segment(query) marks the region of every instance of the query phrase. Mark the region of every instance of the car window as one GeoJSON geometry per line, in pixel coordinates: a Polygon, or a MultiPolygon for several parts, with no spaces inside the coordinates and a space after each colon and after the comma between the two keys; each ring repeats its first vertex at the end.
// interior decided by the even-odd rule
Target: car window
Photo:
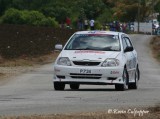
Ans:
{"type": "Polygon", "coordinates": [[[127,45],[126,39],[123,37],[122,40],[123,46],[123,50],[126,49],[127,45]]]}
{"type": "Polygon", "coordinates": [[[129,47],[133,47],[131,42],[129,38],[127,37],[123,37],[122,40],[123,45],[123,49],[126,49],[127,45],[129,47]]]}
{"type": "Polygon", "coordinates": [[[75,34],[70,40],[67,45],[66,44],[65,50],[92,50],[109,51],[120,51],[120,42],[118,36],[114,35],[102,34],[75,34]]]}
{"type": "Polygon", "coordinates": [[[127,46],[132,47],[132,45],[130,39],[127,37],[125,37],[125,40],[127,44],[127,46]]]}

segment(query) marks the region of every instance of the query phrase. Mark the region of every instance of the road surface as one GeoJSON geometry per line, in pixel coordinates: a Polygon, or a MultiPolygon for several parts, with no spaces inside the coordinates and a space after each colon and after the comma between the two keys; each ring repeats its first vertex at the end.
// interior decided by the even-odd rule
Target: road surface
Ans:
{"type": "Polygon", "coordinates": [[[118,91],[114,91],[114,86],[92,86],[84,85],[80,86],[80,90],[76,91],[71,91],[67,85],[65,91],[54,91],[52,83],[53,71],[53,64],[48,64],[36,69],[32,72],[28,72],[19,76],[14,77],[7,82],[0,85],[0,115],[21,115],[44,114],[67,113],[73,113],[103,111],[107,111],[108,109],[129,108],[140,108],[144,107],[153,106],[160,102],[160,65],[152,56],[151,51],[149,47],[149,40],[152,37],[148,35],[131,35],[132,40],[135,47],[138,52],[141,75],[141,78],[139,82],[139,90],[118,91]]]}

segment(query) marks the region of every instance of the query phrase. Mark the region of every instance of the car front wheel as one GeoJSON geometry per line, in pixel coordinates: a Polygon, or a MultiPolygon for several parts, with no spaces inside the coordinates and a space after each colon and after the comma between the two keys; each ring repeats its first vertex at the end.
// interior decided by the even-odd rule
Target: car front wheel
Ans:
{"type": "Polygon", "coordinates": [[[138,87],[139,74],[139,69],[137,67],[135,74],[135,82],[134,83],[130,83],[128,86],[129,89],[137,89],[138,87]]]}
{"type": "Polygon", "coordinates": [[[125,67],[124,69],[122,77],[124,82],[124,84],[115,84],[115,89],[118,91],[123,91],[127,89],[128,87],[128,76],[127,69],[125,67]]]}

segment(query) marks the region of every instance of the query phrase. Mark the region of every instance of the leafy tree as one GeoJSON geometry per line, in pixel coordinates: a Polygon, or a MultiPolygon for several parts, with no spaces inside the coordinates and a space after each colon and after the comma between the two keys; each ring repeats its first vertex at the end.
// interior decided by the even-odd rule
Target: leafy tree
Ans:
{"type": "MultiPolygon", "coordinates": [[[[138,12],[138,6],[140,9],[140,19],[141,21],[145,21],[153,12],[160,12],[160,0],[94,0],[41,0],[0,0],[0,16],[3,16],[0,20],[4,22],[4,15],[8,15],[8,22],[13,22],[13,19],[15,19],[14,23],[18,22],[16,23],[23,24],[25,23],[30,24],[26,21],[27,17],[30,17],[35,20],[36,19],[40,19],[37,17],[41,17],[42,21],[47,21],[46,19],[54,18],[54,21],[56,21],[60,23],[65,21],[66,17],[70,17],[72,21],[72,23],[76,23],[76,21],[79,17],[83,18],[85,17],[89,19],[93,18],[98,22],[102,23],[104,22],[108,22],[114,20],[118,20],[123,22],[133,21],[137,20],[138,12]],[[32,12],[33,16],[31,17],[31,13],[28,13],[28,11],[32,12]],[[139,1],[141,1],[140,6],[139,5],[139,1]],[[16,11],[15,9],[19,10],[21,11],[16,11]],[[11,8],[15,8],[11,10],[10,11],[11,8]],[[12,17],[9,17],[10,14],[12,17]],[[11,19],[10,21],[9,18],[11,19]]],[[[38,25],[41,21],[38,20],[33,24],[38,25]]]]}
{"type": "MultiPolygon", "coordinates": [[[[155,11],[159,13],[160,14],[160,0],[155,6],[155,11]]],[[[160,16],[159,14],[158,17],[158,21],[160,21],[160,16]]]]}
{"type": "Polygon", "coordinates": [[[1,20],[2,23],[15,24],[25,24],[39,26],[50,26],[57,27],[58,25],[58,24],[55,20],[54,18],[48,17],[47,17],[38,11],[34,11],[22,10],[24,11],[20,10],[22,11],[12,8],[10,9],[8,9],[2,17],[1,20]]]}
{"type": "Polygon", "coordinates": [[[84,12],[85,16],[90,19],[93,18],[95,19],[96,18],[100,15],[105,8],[105,4],[101,1],[103,0],[95,0],[91,2],[90,0],[81,0],[77,1],[76,5],[75,5],[77,9],[78,11],[79,9],[79,13],[84,12]]]}
{"type": "Polygon", "coordinates": [[[109,9],[105,9],[103,13],[99,16],[97,20],[101,23],[105,23],[112,22],[114,20],[113,17],[113,11],[112,10],[108,8],[109,9]]]}
{"type": "Polygon", "coordinates": [[[4,14],[5,10],[10,6],[11,3],[12,5],[12,0],[0,0],[0,16],[4,14]]]}
{"type": "Polygon", "coordinates": [[[20,11],[16,9],[12,8],[10,9],[8,9],[2,17],[1,20],[2,18],[1,22],[3,23],[14,24],[23,24],[23,18],[21,17],[22,15],[20,11]]]}
{"type": "Polygon", "coordinates": [[[64,22],[67,16],[70,16],[71,13],[70,12],[67,8],[63,7],[59,7],[61,8],[57,7],[53,8],[54,7],[47,7],[49,8],[44,8],[41,10],[46,16],[55,17],[56,21],[60,22],[58,23],[64,22]]]}
{"type": "Polygon", "coordinates": [[[160,2],[159,0],[155,6],[155,11],[156,11],[160,13],[160,2]]]}

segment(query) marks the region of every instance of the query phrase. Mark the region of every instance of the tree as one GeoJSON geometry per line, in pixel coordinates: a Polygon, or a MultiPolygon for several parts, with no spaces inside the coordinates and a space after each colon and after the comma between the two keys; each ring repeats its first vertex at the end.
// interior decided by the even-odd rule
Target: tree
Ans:
{"type": "Polygon", "coordinates": [[[103,0],[93,0],[95,1],[87,0],[81,0],[77,1],[76,5],[75,5],[77,9],[78,11],[79,9],[79,13],[84,12],[85,16],[90,19],[93,18],[95,19],[96,18],[104,11],[105,7],[105,4],[101,1],[103,0]],[[82,11],[83,10],[85,11],[82,11]]]}
{"type": "Polygon", "coordinates": [[[11,3],[12,5],[12,0],[0,0],[0,16],[3,15],[3,14],[5,11],[10,5],[11,3]]]}
{"type": "Polygon", "coordinates": [[[38,11],[33,11],[23,10],[19,10],[12,8],[10,9],[8,9],[2,17],[1,20],[2,23],[13,24],[25,24],[37,26],[48,26],[57,27],[58,25],[58,24],[55,20],[55,18],[47,17],[38,11]]]}
{"type": "MultiPolygon", "coordinates": [[[[160,1],[156,3],[158,4],[155,5],[155,11],[160,14],[160,1]]],[[[158,21],[160,21],[160,15],[158,15],[158,21]]]]}
{"type": "MultiPolygon", "coordinates": [[[[49,17],[53,18],[60,23],[65,21],[66,17],[70,17],[72,21],[72,23],[76,23],[76,20],[80,17],[83,19],[85,17],[89,19],[94,18],[92,19],[98,20],[101,22],[108,22],[113,20],[124,21],[124,22],[133,21],[137,20],[138,16],[138,6],[140,9],[140,21],[145,21],[154,11],[154,7],[156,12],[160,12],[160,0],[92,0],[41,0],[0,0],[0,16],[4,15],[5,11],[6,11],[11,8],[12,8],[23,11],[25,10],[32,11],[37,11],[43,14],[45,17],[49,18],[49,17]],[[137,4],[141,1],[140,6],[137,4]]],[[[47,20],[42,20],[45,21],[47,20]]]]}

